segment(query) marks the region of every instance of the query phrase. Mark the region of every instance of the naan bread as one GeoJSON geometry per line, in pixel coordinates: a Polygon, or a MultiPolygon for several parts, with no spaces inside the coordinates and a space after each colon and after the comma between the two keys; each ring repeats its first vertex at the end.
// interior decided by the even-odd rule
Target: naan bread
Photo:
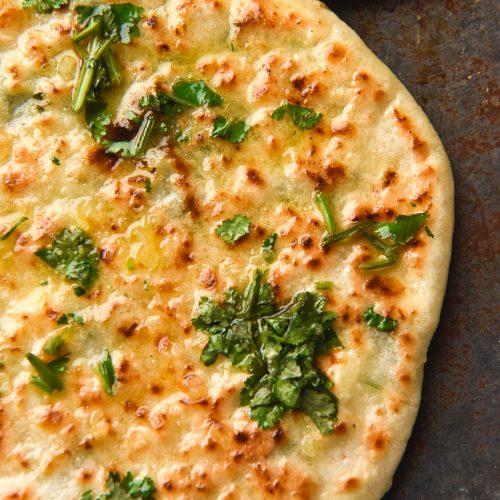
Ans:
{"type": "Polygon", "coordinates": [[[321,3],[314,0],[140,0],[145,12],[139,24],[140,35],[116,51],[125,80],[105,97],[118,122],[146,92],[182,79],[201,80],[224,98],[223,108],[193,107],[179,117],[180,126],[191,131],[187,142],[163,139],[138,160],[106,155],[87,129],[84,116],[69,109],[79,61],[69,36],[76,19],[70,9],[41,15],[13,0],[0,0],[0,214],[12,222],[12,214],[29,217],[0,246],[1,443],[0,492],[2,498],[78,499],[84,491],[102,492],[110,470],[154,479],[158,498],[342,498],[377,499],[386,491],[403,452],[418,409],[426,351],[439,318],[449,265],[453,219],[453,182],[446,153],[431,124],[405,88],[352,31],[321,3]],[[208,336],[191,325],[202,296],[221,301],[228,286],[243,288],[256,268],[267,267],[260,250],[263,237],[276,231],[276,257],[267,275],[280,303],[326,279],[333,281],[326,308],[339,314],[334,326],[344,347],[319,358],[318,364],[333,382],[339,405],[335,433],[323,436],[305,414],[290,411],[273,430],[261,430],[238,399],[247,374],[222,356],[208,368],[198,359],[208,336]],[[318,187],[330,198],[337,225],[342,228],[363,219],[392,220],[395,215],[428,211],[433,240],[420,230],[391,268],[368,272],[357,267],[374,252],[364,238],[354,237],[324,251],[319,246],[325,227],[311,196],[318,187]],[[78,227],[90,235],[99,250],[99,278],[89,292],[76,297],[71,283],[35,255],[63,228],[78,227]],[[48,395],[29,382],[35,371],[24,356],[29,352],[44,358],[43,345],[62,331],[69,356],[63,390],[48,395]],[[285,98],[324,114],[318,126],[300,131],[287,117],[279,122],[270,116],[285,98]],[[244,120],[252,127],[244,141],[237,144],[209,137],[217,114],[244,120]],[[237,214],[244,214],[252,221],[251,236],[229,246],[216,235],[216,226],[237,214]],[[393,334],[368,327],[362,313],[370,306],[400,322],[393,334]],[[96,368],[109,349],[118,381],[111,396],[102,388],[96,368]],[[66,325],[57,324],[62,315],[72,312],[84,325],[70,317],[66,325]]]}

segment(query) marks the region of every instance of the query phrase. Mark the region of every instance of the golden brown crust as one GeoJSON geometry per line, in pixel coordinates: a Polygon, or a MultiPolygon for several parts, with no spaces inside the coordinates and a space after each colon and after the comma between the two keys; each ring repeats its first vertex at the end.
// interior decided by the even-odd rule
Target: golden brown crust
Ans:
{"type": "Polygon", "coordinates": [[[223,108],[195,108],[178,117],[179,130],[191,130],[186,143],[165,136],[142,159],[124,159],[108,153],[92,139],[83,117],[69,110],[77,63],[70,36],[74,19],[68,9],[41,16],[11,0],[0,0],[0,216],[20,212],[30,219],[0,246],[0,382],[1,386],[0,497],[9,498],[79,498],[84,490],[102,491],[109,470],[150,476],[156,481],[159,498],[379,498],[386,492],[409,435],[418,406],[426,349],[438,320],[449,260],[453,222],[453,185],[446,153],[424,114],[401,84],[348,27],[316,0],[140,0],[145,10],[139,36],[117,53],[125,82],[106,97],[116,116],[110,132],[115,140],[128,139],[135,129],[123,112],[137,108],[141,95],[156,88],[169,91],[176,79],[201,79],[225,98],[223,108]],[[289,413],[274,430],[260,430],[238,400],[246,375],[223,360],[207,368],[198,359],[207,338],[190,324],[201,295],[220,300],[228,286],[243,286],[255,268],[267,266],[260,249],[264,237],[276,232],[276,259],[269,267],[269,280],[280,302],[324,279],[334,283],[326,295],[328,308],[339,316],[335,324],[344,348],[319,357],[318,364],[333,381],[340,406],[334,434],[324,437],[300,412],[289,413]],[[357,266],[374,258],[373,249],[358,236],[325,250],[320,247],[325,225],[312,201],[312,192],[319,187],[330,198],[338,227],[365,220],[391,220],[395,215],[429,211],[434,240],[421,233],[401,251],[397,266],[382,272],[364,272],[357,266]],[[64,227],[77,225],[92,235],[99,253],[100,278],[88,293],[76,298],[72,286],[33,254],[64,227]],[[63,391],[47,396],[29,383],[33,370],[23,356],[28,352],[42,355],[44,344],[61,333],[71,354],[63,391]],[[288,118],[278,122],[270,116],[284,99],[324,114],[319,124],[311,130],[297,130],[288,118]],[[213,121],[219,114],[245,120],[252,127],[241,145],[210,138],[213,121]],[[215,235],[218,223],[240,212],[252,221],[251,234],[230,247],[215,235]],[[114,397],[105,394],[95,369],[106,348],[111,352],[118,380],[114,397]],[[362,314],[370,306],[400,322],[392,335],[368,328],[362,314]],[[73,311],[84,317],[84,324],[57,325],[58,317],[73,311]],[[31,97],[43,92],[43,102],[31,97]]]}

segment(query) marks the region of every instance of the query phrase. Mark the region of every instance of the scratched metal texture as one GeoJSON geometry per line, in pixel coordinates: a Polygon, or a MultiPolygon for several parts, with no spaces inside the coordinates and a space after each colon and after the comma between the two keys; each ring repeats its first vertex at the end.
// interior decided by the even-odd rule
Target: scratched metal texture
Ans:
{"type": "Polygon", "coordinates": [[[500,499],[500,413],[499,394],[500,340],[495,322],[498,310],[499,229],[500,111],[500,0],[332,0],[326,2],[400,78],[426,112],[443,141],[453,167],[456,195],[456,220],[451,268],[441,321],[428,353],[421,408],[404,457],[395,475],[392,488],[383,500],[431,500],[435,499],[480,500],[500,499]]]}

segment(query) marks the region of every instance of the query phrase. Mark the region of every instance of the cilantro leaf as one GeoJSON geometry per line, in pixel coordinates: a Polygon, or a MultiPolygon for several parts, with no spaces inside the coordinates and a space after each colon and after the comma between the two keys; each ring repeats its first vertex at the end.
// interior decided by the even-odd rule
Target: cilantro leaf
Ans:
{"type": "Polygon", "coordinates": [[[88,289],[92,287],[99,275],[99,254],[90,236],[79,228],[65,228],[56,235],[51,246],[38,249],[35,254],[61,275],[72,281],[79,283],[84,289],[88,289]]]}
{"type": "Polygon", "coordinates": [[[78,15],[78,22],[87,27],[93,19],[97,18],[101,21],[103,36],[115,38],[122,43],[126,44],[130,43],[131,39],[139,35],[137,24],[143,13],[143,9],[130,3],[124,3],[122,4],[104,4],[93,6],[85,6],[81,5],[74,7],[78,15]]]}
{"type": "MultiPolygon", "coordinates": [[[[74,112],[81,112],[87,104],[100,102],[102,91],[110,86],[121,82],[121,75],[118,64],[112,49],[116,43],[128,44],[135,37],[139,35],[137,24],[144,10],[127,2],[122,4],[103,4],[95,6],[87,6],[79,5],[75,9],[78,14],[78,20],[83,28],[72,36],[77,50],[83,59],[72,101],[72,108],[74,112]],[[79,45],[84,40],[88,40],[86,48],[79,45]]],[[[97,135],[101,138],[98,124],[95,125],[97,135]]],[[[100,116],[102,121],[105,115],[101,112],[100,116]]],[[[100,107],[106,108],[101,102],[100,107]]]]}
{"type": "Polygon", "coordinates": [[[98,369],[102,384],[104,388],[108,395],[113,395],[113,388],[116,381],[115,373],[114,368],[112,363],[112,359],[109,351],[106,351],[106,354],[104,358],[98,365],[98,369]]]}
{"type": "Polygon", "coordinates": [[[63,7],[68,4],[68,0],[23,0],[22,4],[22,8],[26,9],[27,8],[33,8],[39,13],[50,13],[63,7]]]}
{"type": "Polygon", "coordinates": [[[68,354],[54,360],[47,364],[38,357],[32,353],[27,353],[26,357],[30,363],[37,371],[38,375],[33,375],[31,379],[31,383],[49,394],[53,394],[54,390],[61,391],[64,387],[62,382],[58,375],[59,374],[65,371],[68,360],[68,354]]]}
{"type": "Polygon", "coordinates": [[[205,105],[212,107],[213,106],[220,106],[223,102],[223,98],[208,87],[205,82],[201,80],[195,81],[184,81],[182,80],[175,83],[172,88],[172,94],[177,100],[179,104],[195,107],[205,105]]]}
{"type": "Polygon", "coordinates": [[[144,109],[152,110],[162,114],[170,118],[183,111],[182,105],[180,104],[170,96],[165,93],[157,91],[142,96],[139,101],[139,106],[144,109]]]}
{"type": "Polygon", "coordinates": [[[302,411],[311,417],[323,434],[332,432],[337,412],[337,399],[331,391],[332,383],[315,365],[316,356],[327,352],[334,347],[342,346],[331,325],[336,316],[332,313],[323,310],[327,299],[321,295],[307,292],[298,292],[288,304],[278,308],[271,285],[262,281],[266,274],[257,270],[252,280],[241,293],[233,287],[226,291],[224,303],[219,304],[205,297],[200,300],[198,316],[191,321],[196,329],[207,333],[209,337],[200,359],[206,366],[215,363],[219,354],[229,358],[234,366],[250,374],[240,395],[241,404],[250,407],[250,416],[264,429],[272,428],[289,410],[302,411]]]}
{"type": "Polygon", "coordinates": [[[380,331],[386,332],[390,332],[395,330],[398,325],[398,321],[386,316],[385,317],[375,312],[373,306],[371,306],[363,313],[363,318],[369,327],[374,327],[380,331]]]}
{"type": "Polygon", "coordinates": [[[286,101],[281,104],[281,106],[274,110],[271,116],[276,120],[283,120],[286,114],[290,117],[295,126],[301,130],[312,129],[318,124],[322,117],[322,113],[315,113],[313,109],[294,105],[286,101]]]}
{"type": "Polygon", "coordinates": [[[18,228],[22,224],[28,220],[28,217],[18,214],[11,214],[0,219],[0,241],[4,241],[8,239],[18,228]]]}
{"type": "Polygon", "coordinates": [[[242,238],[250,233],[250,227],[251,223],[249,218],[241,214],[237,214],[231,219],[224,220],[216,229],[217,235],[225,242],[232,245],[242,238]]]}
{"type": "Polygon", "coordinates": [[[409,215],[399,215],[391,222],[382,222],[378,223],[369,220],[356,223],[341,232],[326,233],[320,245],[325,248],[359,233],[363,235],[375,249],[382,253],[377,258],[369,262],[360,264],[360,268],[364,270],[373,270],[387,267],[397,262],[398,258],[398,254],[397,249],[407,243],[414,238],[416,233],[424,224],[429,217],[428,212],[409,215]]]}
{"type": "Polygon", "coordinates": [[[409,242],[415,235],[415,234],[429,217],[428,211],[411,215],[398,215],[393,222],[383,222],[376,225],[373,231],[379,238],[390,241],[393,245],[401,246],[409,242]]]}
{"type": "Polygon", "coordinates": [[[244,140],[247,133],[250,128],[244,121],[234,121],[231,119],[228,120],[220,115],[215,120],[211,134],[211,138],[221,138],[232,143],[240,143],[244,140]]]}
{"type": "Polygon", "coordinates": [[[111,114],[101,102],[92,102],[87,105],[85,111],[85,119],[94,139],[98,142],[100,142],[107,132],[107,127],[111,122],[111,114]]]}
{"type": "Polygon", "coordinates": [[[58,157],[52,156],[50,159],[52,163],[59,166],[60,164],[61,166],[61,161],[57,158],[58,157]]]}
{"type": "Polygon", "coordinates": [[[155,130],[157,124],[154,114],[149,110],[145,115],[137,132],[133,139],[129,141],[119,141],[115,142],[109,141],[105,141],[106,152],[116,154],[126,158],[141,156],[146,152],[150,144],[152,136],[155,130]]]}
{"type": "Polygon", "coordinates": [[[274,260],[275,256],[275,251],[274,247],[278,236],[277,233],[272,233],[263,241],[262,248],[262,252],[266,261],[266,262],[270,263],[274,260]]]}
{"type": "MultiPolygon", "coordinates": [[[[95,500],[127,500],[133,499],[148,500],[154,500],[157,490],[153,480],[147,476],[141,479],[135,479],[129,470],[123,479],[120,478],[120,474],[115,472],[110,473],[106,481],[106,485],[107,491],[99,495],[95,500]]],[[[84,493],[80,500],[94,500],[93,492],[89,490],[84,493]]]]}

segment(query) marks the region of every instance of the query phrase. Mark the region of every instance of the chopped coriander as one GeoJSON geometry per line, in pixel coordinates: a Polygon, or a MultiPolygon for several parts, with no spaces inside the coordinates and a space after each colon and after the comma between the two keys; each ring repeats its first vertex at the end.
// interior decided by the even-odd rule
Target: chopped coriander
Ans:
{"type": "Polygon", "coordinates": [[[149,291],[150,289],[150,282],[148,280],[144,280],[143,283],[143,287],[144,291],[149,291]]]}
{"type": "Polygon", "coordinates": [[[427,212],[410,215],[398,215],[393,222],[382,222],[377,224],[373,230],[374,233],[380,238],[384,240],[389,240],[391,244],[400,246],[409,242],[418,230],[429,217],[428,212],[427,212]]]}
{"type": "Polygon", "coordinates": [[[318,124],[322,117],[322,113],[315,113],[313,109],[297,106],[286,101],[281,104],[281,106],[274,110],[271,117],[276,120],[283,120],[286,114],[290,117],[295,126],[301,130],[312,129],[318,124]]]}
{"type": "Polygon", "coordinates": [[[0,240],[3,241],[7,239],[18,229],[20,225],[28,220],[27,216],[17,214],[13,214],[3,218],[0,220],[0,224],[2,221],[4,227],[0,229],[0,240]]]}
{"type": "Polygon", "coordinates": [[[329,202],[324,193],[320,191],[316,191],[314,194],[314,200],[316,205],[322,214],[327,231],[328,234],[333,234],[336,230],[336,226],[334,220],[333,213],[329,202]]]}
{"type": "Polygon", "coordinates": [[[126,261],[126,265],[128,270],[130,271],[134,271],[136,268],[135,260],[133,257],[129,256],[126,261]]]}
{"type": "Polygon", "coordinates": [[[55,164],[56,165],[61,165],[61,163],[59,159],[57,157],[53,156],[51,158],[51,162],[55,164]]]}
{"type": "Polygon", "coordinates": [[[45,281],[40,282],[40,286],[46,286],[50,283],[49,282],[48,280],[43,280],[45,281]]]}
{"type": "Polygon", "coordinates": [[[234,121],[231,119],[228,120],[220,115],[215,120],[211,134],[211,138],[220,138],[232,143],[240,143],[244,140],[247,133],[250,128],[244,121],[234,121]]]}
{"type": "Polygon", "coordinates": [[[360,268],[364,270],[374,270],[387,267],[397,262],[398,258],[398,254],[397,249],[407,243],[414,238],[416,233],[423,225],[430,215],[427,212],[410,215],[399,215],[391,222],[362,221],[354,224],[342,231],[328,234],[322,239],[321,246],[325,248],[359,233],[363,235],[375,249],[382,252],[377,258],[369,262],[360,264],[360,268]]]}
{"type": "Polygon", "coordinates": [[[226,291],[224,303],[219,304],[206,297],[201,298],[199,305],[199,316],[191,320],[196,329],[208,333],[209,339],[199,359],[207,366],[215,363],[219,354],[229,358],[234,366],[250,373],[240,396],[241,403],[250,407],[252,419],[256,420],[259,426],[265,429],[273,427],[285,413],[293,409],[304,412],[314,421],[322,434],[332,433],[337,413],[337,399],[331,391],[332,381],[314,365],[316,356],[326,353],[333,347],[342,347],[332,325],[335,314],[323,310],[327,300],[322,295],[306,292],[298,292],[289,304],[278,307],[272,287],[269,283],[263,283],[264,273],[257,270],[252,280],[241,294],[234,287],[226,291]]]}
{"type": "Polygon", "coordinates": [[[331,281],[319,281],[315,283],[315,286],[316,290],[322,291],[326,291],[331,290],[333,286],[333,282],[331,281]]]}
{"type": "Polygon", "coordinates": [[[55,355],[59,355],[63,344],[64,340],[62,335],[57,335],[53,337],[45,344],[43,350],[45,354],[54,356],[55,355]]]}
{"type": "Polygon", "coordinates": [[[150,144],[150,141],[157,124],[154,114],[149,110],[145,115],[137,132],[133,139],[129,141],[118,141],[114,142],[108,141],[103,142],[106,147],[106,152],[120,155],[125,158],[137,157],[143,155],[147,150],[150,144]]]}
{"type": "Polygon", "coordinates": [[[86,289],[80,286],[76,285],[74,285],[73,288],[74,294],[78,297],[82,296],[83,295],[86,293],[86,289]]]}
{"type": "Polygon", "coordinates": [[[124,117],[128,120],[134,123],[140,123],[141,121],[141,115],[131,111],[125,111],[124,113],[124,117]]]}
{"type": "Polygon", "coordinates": [[[179,142],[184,143],[188,142],[189,141],[191,137],[191,133],[190,129],[185,129],[180,132],[176,134],[176,138],[179,142]]]}
{"type": "Polygon", "coordinates": [[[172,88],[172,94],[179,104],[195,107],[204,105],[211,106],[220,106],[223,102],[223,98],[217,94],[207,86],[205,82],[201,80],[197,81],[182,81],[182,80],[175,83],[172,88]]]}
{"type": "Polygon", "coordinates": [[[22,8],[26,9],[27,8],[33,8],[39,13],[50,13],[63,7],[68,4],[68,0],[23,0],[22,4],[22,8]]]}
{"type": "Polygon", "coordinates": [[[129,470],[122,480],[117,472],[110,472],[106,482],[107,491],[94,498],[91,490],[85,492],[82,496],[80,500],[100,500],[107,499],[126,500],[130,499],[151,500],[155,499],[156,488],[154,482],[150,477],[146,476],[140,479],[135,479],[129,470]]]}
{"type": "Polygon", "coordinates": [[[73,321],[81,325],[84,325],[84,321],[83,317],[75,313],[71,312],[67,314],[63,314],[58,318],[57,323],[59,325],[66,325],[70,323],[70,321],[73,321]]]}
{"type": "Polygon", "coordinates": [[[380,331],[386,332],[390,332],[396,329],[398,325],[398,321],[391,318],[387,316],[382,316],[374,311],[373,305],[364,312],[363,318],[369,327],[374,327],[380,331]]]}
{"type": "Polygon", "coordinates": [[[152,189],[152,185],[151,180],[148,176],[145,180],[145,189],[146,193],[151,193],[152,189]]]}
{"type": "Polygon", "coordinates": [[[54,390],[61,391],[64,387],[59,375],[66,370],[66,366],[69,360],[68,353],[48,363],[43,362],[41,359],[32,353],[28,353],[26,356],[31,365],[36,369],[38,375],[33,375],[31,379],[31,383],[49,394],[52,394],[54,390]]]}
{"type": "Polygon", "coordinates": [[[116,379],[113,365],[111,356],[108,350],[104,358],[98,365],[98,369],[102,384],[104,388],[108,395],[113,395],[113,389],[116,379]]]}
{"type": "Polygon", "coordinates": [[[272,233],[263,241],[262,248],[262,252],[267,263],[269,263],[273,261],[275,257],[275,251],[274,247],[278,236],[277,233],[272,233]]]}
{"type": "Polygon", "coordinates": [[[416,207],[416,203],[414,202],[410,202],[410,206],[415,207],[416,207]]]}
{"type": "Polygon", "coordinates": [[[103,103],[99,102],[89,102],[85,109],[85,117],[87,125],[94,139],[99,142],[107,135],[107,128],[111,123],[112,116],[103,103]]]}
{"type": "Polygon", "coordinates": [[[216,229],[217,235],[225,242],[232,245],[242,238],[250,233],[250,229],[251,223],[249,218],[241,214],[237,214],[231,219],[224,220],[216,229]]]}
{"type": "Polygon", "coordinates": [[[51,246],[38,249],[35,254],[61,275],[72,281],[78,282],[83,291],[74,289],[77,296],[81,295],[94,284],[99,275],[99,254],[90,236],[79,228],[65,228],[56,235],[51,246]]]}
{"type": "Polygon", "coordinates": [[[424,229],[426,233],[429,237],[434,238],[434,235],[430,229],[426,224],[424,227],[424,229]]]}
{"type": "Polygon", "coordinates": [[[177,114],[183,112],[183,107],[175,100],[167,94],[159,91],[156,91],[142,96],[139,101],[139,106],[143,109],[154,111],[163,115],[169,118],[173,118],[177,114]]]}
{"type": "Polygon", "coordinates": [[[82,25],[82,29],[74,33],[72,37],[77,49],[83,59],[72,101],[72,108],[74,112],[81,112],[87,104],[96,105],[101,111],[94,111],[91,129],[93,134],[101,135],[108,115],[102,110],[105,106],[102,100],[102,92],[114,84],[120,83],[122,78],[112,48],[115,43],[129,44],[132,38],[139,35],[137,24],[144,10],[127,2],[122,4],[104,4],[93,6],[76,5],[75,9],[78,14],[78,22],[82,25]],[[83,40],[89,40],[85,48],[79,45],[83,40]]]}
{"type": "Polygon", "coordinates": [[[362,381],[367,385],[377,390],[381,390],[382,388],[380,385],[373,381],[367,378],[363,379],[364,380],[362,381]]]}
{"type": "Polygon", "coordinates": [[[36,100],[40,101],[44,100],[45,96],[44,96],[43,92],[38,92],[34,94],[33,94],[32,98],[36,100]]]}
{"type": "Polygon", "coordinates": [[[57,320],[57,324],[60,325],[66,325],[69,323],[69,319],[67,315],[66,314],[62,314],[57,320]]]}

